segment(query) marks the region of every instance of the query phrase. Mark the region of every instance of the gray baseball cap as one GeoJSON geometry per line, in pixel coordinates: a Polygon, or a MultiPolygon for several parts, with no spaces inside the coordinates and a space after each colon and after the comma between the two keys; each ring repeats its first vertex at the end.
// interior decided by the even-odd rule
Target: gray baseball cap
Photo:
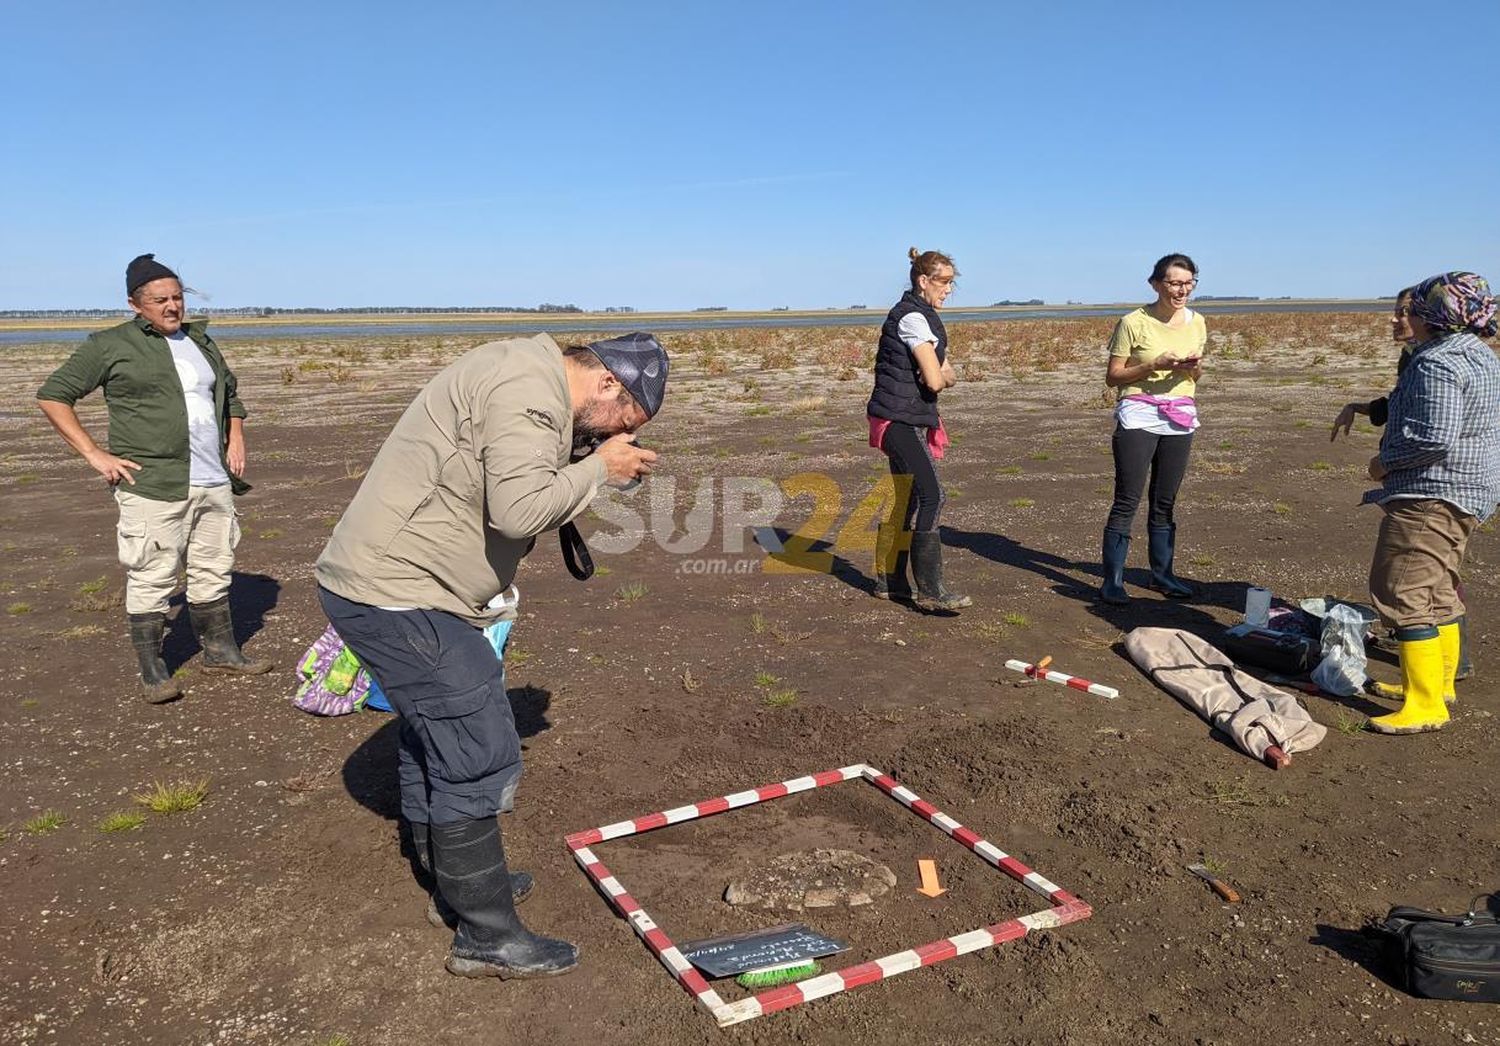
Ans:
{"type": "Polygon", "coordinates": [[[648,418],[654,417],[663,403],[668,376],[669,362],[666,352],[651,333],[635,332],[621,337],[590,343],[586,346],[620,382],[647,413],[648,418]]]}

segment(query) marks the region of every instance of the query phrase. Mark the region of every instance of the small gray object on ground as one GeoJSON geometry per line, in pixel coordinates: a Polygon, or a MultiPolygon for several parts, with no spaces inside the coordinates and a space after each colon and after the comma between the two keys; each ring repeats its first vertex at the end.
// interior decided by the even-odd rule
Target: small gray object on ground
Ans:
{"type": "Polygon", "coordinates": [[[896,876],[890,869],[858,853],[836,849],[816,849],[777,856],[743,878],[728,885],[723,899],[732,906],[801,911],[806,908],[867,905],[896,885],[896,876]]]}

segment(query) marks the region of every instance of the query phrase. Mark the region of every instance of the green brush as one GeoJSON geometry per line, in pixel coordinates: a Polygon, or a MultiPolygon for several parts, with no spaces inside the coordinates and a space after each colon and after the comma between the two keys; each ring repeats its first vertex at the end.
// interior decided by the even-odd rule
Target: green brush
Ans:
{"type": "Polygon", "coordinates": [[[790,963],[746,972],[736,977],[736,983],[747,989],[759,989],[780,986],[796,982],[818,974],[821,968],[816,960],[790,963]]]}

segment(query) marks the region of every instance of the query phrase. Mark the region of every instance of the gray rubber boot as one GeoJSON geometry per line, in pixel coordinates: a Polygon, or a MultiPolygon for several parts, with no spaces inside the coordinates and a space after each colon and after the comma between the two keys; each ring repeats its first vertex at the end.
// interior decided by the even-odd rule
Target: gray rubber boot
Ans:
{"type": "Polygon", "coordinates": [[[454,975],[473,977],[524,978],[560,975],[577,967],[579,950],[573,943],[533,934],[524,927],[516,912],[498,823],[494,817],[431,826],[430,832],[435,876],[440,893],[460,918],[446,967],[454,975]]]}
{"type": "Polygon", "coordinates": [[[1173,573],[1173,564],[1175,556],[1175,523],[1166,527],[1148,528],[1148,544],[1151,573],[1150,587],[1168,597],[1176,599],[1188,598],[1196,594],[1196,590],[1173,573]]]}
{"type": "Polygon", "coordinates": [[[913,594],[907,575],[909,556],[908,549],[896,549],[902,535],[908,533],[902,528],[889,524],[883,524],[878,527],[875,557],[875,597],[883,599],[910,600],[913,594]]]}
{"type": "Polygon", "coordinates": [[[1462,614],[1457,619],[1460,642],[1457,668],[1456,669],[1455,680],[1463,680],[1471,677],[1474,673],[1474,668],[1469,656],[1469,650],[1467,636],[1467,614],[1462,614]]]}
{"type": "Polygon", "coordinates": [[[967,596],[952,592],[945,587],[943,581],[942,550],[940,534],[936,531],[913,532],[911,548],[912,571],[916,579],[918,593],[915,600],[918,606],[928,610],[955,611],[972,605],[972,600],[967,596]]]}
{"type": "Polygon", "coordinates": [[[1128,533],[1109,530],[1104,530],[1102,546],[1103,583],[1100,589],[1100,599],[1105,603],[1113,605],[1129,605],[1130,599],[1123,585],[1123,575],[1131,539],[1128,533]]]}
{"type": "MultiPolygon", "coordinates": [[[[453,931],[458,928],[459,915],[443,898],[433,877],[429,825],[425,822],[407,821],[421,877],[421,884],[429,895],[425,919],[435,928],[443,928],[453,931]]],[[[517,907],[530,896],[534,887],[534,877],[525,871],[510,872],[513,902],[517,907]]]]}
{"type": "Polygon", "coordinates": [[[244,656],[235,638],[229,603],[227,595],[206,604],[189,604],[189,614],[196,634],[203,649],[202,667],[208,671],[251,675],[268,673],[274,667],[270,661],[252,661],[244,656]]]}
{"type": "Polygon", "coordinates": [[[144,614],[128,614],[129,630],[132,645],[137,655],[140,674],[145,691],[144,698],[149,703],[158,704],[173,700],[182,694],[181,682],[171,675],[160,655],[165,632],[165,613],[154,612],[144,614]]]}

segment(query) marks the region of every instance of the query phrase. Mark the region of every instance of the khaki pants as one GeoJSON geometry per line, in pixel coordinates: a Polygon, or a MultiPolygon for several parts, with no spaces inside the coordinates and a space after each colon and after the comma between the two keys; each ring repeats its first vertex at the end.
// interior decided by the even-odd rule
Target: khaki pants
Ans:
{"type": "Polygon", "coordinates": [[[1369,577],[1370,590],[1375,607],[1388,626],[1397,629],[1448,624],[1465,612],[1456,590],[1467,545],[1478,519],[1439,499],[1412,499],[1386,501],[1369,577]]]}
{"type": "Polygon", "coordinates": [[[129,614],[165,612],[185,562],[188,602],[198,604],[209,603],[228,593],[235,549],[241,532],[229,484],[207,487],[191,486],[187,500],[167,502],[144,498],[119,487],[114,491],[119,511],[117,537],[119,561],[126,570],[125,608],[129,614]]]}

